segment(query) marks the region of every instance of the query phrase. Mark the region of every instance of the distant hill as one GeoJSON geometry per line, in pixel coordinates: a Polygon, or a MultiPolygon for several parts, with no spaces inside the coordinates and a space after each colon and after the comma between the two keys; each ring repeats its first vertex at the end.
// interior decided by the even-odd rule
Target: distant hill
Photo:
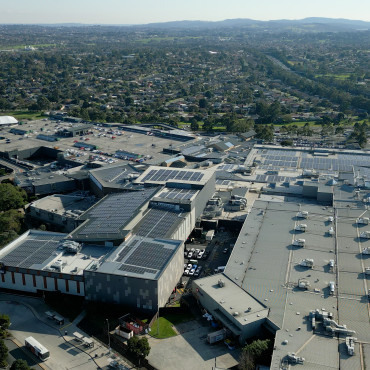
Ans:
{"type": "Polygon", "coordinates": [[[267,30],[284,30],[295,29],[305,31],[331,31],[335,32],[340,31],[370,30],[370,22],[360,21],[361,20],[338,19],[314,17],[298,20],[281,20],[261,21],[250,19],[228,19],[221,21],[211,22],[213,21],[178,21],[158,23],[152,23],[144,25],[140,25],[140,27],[161,28],[181,28],[185,29],[216,28],[232,28],[236,27],[241,28],[250,28],[256,30],[260,29],[267,30]]]}
{"type": "Polygon", "coordinates": [[[277,31],[326,32],[356,31],[361,30],[370,30],[370,22],[358,20],[341,19],[314,17],[297,20],[288,20],[284,19],[278,20],[262,21],[245,18],[232,19],[228,19],[220,21],[206,21],[196,20],[192,21],[188,20],[143,24],[128,25],[126,24],[93,24],[71,23],[47,24],[37,24],[38,26],[49,27],[119,27],[155,29],[188,29],[190,30],[205,29],[237,28],[248,29],[255,31],[277,31]]]}

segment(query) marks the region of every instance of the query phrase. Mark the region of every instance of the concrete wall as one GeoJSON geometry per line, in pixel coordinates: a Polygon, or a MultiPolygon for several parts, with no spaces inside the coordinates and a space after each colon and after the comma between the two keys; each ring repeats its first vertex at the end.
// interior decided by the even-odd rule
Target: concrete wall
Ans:
{"type": "Polygon", "coordinates": [[[85,295],[86,300],[120,304],[143,310],[156,311],[158,306],[158,280],[150,280],[143,278],[135,278],[122,275],[118,275],[108,274],[91,271],[84,271],[86,296],[85,295]]]}
{"type": "Polygon", "coordinates": [[[166,303],[180,279],[183,273],[184,259],[184,245],[182,245],[173,257],[168,266],[163,272],[158,281],[158,303],[159,307],[164,307],[166,303]]]}
{"type": "Polygon", "coordinates": [[[305,197],[311,198],[315,198],[317,197],[318,185],[304,184],[303,187],[302,195],[305,197]]]}
{"type": "Polygon", "coordinates": [[[37,194],[41,195],[50,194],[61,192],[61,193],[69,191],[72,191],[76,189],[76,184],[74,179],[65,179],[67,180],[51,183],[47,183],[38,185],[34,185],[34,193],[37,194]]]}
{"type": "Polygon", "coordinates": [[[214,315],[217,319],[217,311],[222,312],[220,313],[228,319],[221,323],[232,332],[233,332],[232,328],[227,324],[231,323],[238,327],[240,331],[239,342],[243,345],[246,339],[257,335],[261,329],[261,325],[265,322],[268,315],[268,308],[264,309],[258,312],[260,316],[260,318],[253,314],[254,318],[248,316],[248,321],[244,324],[242,324],[233,316],[226,311],[223,306],[211,296],[202,290],[200,286],[198,286],[196,282],[193,282],[192,287],[193,294],[201,305],[212,315],[214,315]]]}
{"type": "Polygon", "coordinates": [[[158,307],[164,306],[177,283],[180,279],[183,272],[183,268],[184,260],[183,255],[184,249],[183,244],[168,263],[158,280],[152,280],[121,275],[109,274],[85,270],[84,273],[85,281],[86,299],[90,301],[99,301],[126,305],[135,308],[154,312],[158,310],[158,307]]]}
{"type": "Polygon", "coordinates": [[[29,212],[28,216],[37,220],[41,222],[54,225],[59,227],[61,231],[69,233],[73,230],[78,226],[78,222],[73,218],[68,217],[42,209],[30,205],[29,212]]]}
{"type": "Polygon", "coordinates": [[[198,218],[203,212],[206,205],[208,201],[213,195],[215,192],[215,181],[216,175],[214,172],[213,174],[209,180],[203,188],[199,193],[194,201],[195,209],[195,217],[198,218]]]}
{"type": "Polygon", "coordinates": [[[61,274],[53,274],[54,276],[47,276],[48,273],[44,271],[39,275],[37,271],[34,271],[34,274],[24,272],[8,271],[3,274],[0,274],[0,288],[8,289],[26,292],[36,293],[39,291],[58,291],[62,293],[80,296],[84,296],[85,293],[84,288],[84,283],[79,279],[70,280],[74,277],[64,276],[67,278],[61,278],[57,276],[61,274]]]}

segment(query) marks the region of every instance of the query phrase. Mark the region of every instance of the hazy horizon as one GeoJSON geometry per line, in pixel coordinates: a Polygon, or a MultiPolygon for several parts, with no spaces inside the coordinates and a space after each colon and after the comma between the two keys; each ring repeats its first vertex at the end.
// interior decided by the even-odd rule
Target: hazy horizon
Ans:
{"type": "Polygon", "coordinates": [[[270,0],[261,0],[256,3],[249,0],[230,0],[226,3],[222,0],[204,0],[200,1],[188,0],[184,5],[168,0],[139,0],[134,3],[126,0],[80,0],[76,1],[68,0],[61,1],[55,0],[19,0],[12,2],[5,0],[0,0],[0,24],[50,24],[71,23],[111,25],[133,25],[179,21],[221,21],[227,19],[249,18],[249,19],[265,21],[272,20],[297,20],[311,17],[340,18],[354,20],[370,21],[370,2],[363,0],[354,0],[350,3],[346,0],[313,0],[309,3],[295,0],[282,0],[278,2],[270,0]]]}

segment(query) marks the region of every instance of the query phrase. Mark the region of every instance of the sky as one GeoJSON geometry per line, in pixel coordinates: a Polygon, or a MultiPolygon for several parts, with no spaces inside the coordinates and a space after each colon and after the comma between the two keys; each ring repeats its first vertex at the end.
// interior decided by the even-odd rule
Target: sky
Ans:
{"type": "Polygon", "coordinates": [[[259,20],[288,19],[299,19],[311,17],[343,18],[370,21],[370,0],[252,0],[138,0],[0,0],[0,24],[67,23],[103,24],[142,24],[160,22],[184,20],[202,20],[213,21],[237,18],[249,18],[259,20]]]}

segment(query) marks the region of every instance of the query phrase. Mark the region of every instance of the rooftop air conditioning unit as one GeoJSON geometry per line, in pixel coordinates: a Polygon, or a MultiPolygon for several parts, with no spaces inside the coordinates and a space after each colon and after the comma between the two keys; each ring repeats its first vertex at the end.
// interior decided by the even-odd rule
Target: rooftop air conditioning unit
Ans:
{"type": "Polygon", "coordinates": [[[300,231],[305,232],[307,228],[307,225],[305,224],[299,224],[295,226],[295,231],[300,231]]]}
{"type": "Polygon", "coordinates": [[[299,218],[304,218],[304,219],[308,218],[308,211],[302,211],[298,212],[296,216],[299,218]]]}
{"type": "Polygon", "coordinates": [[[298,288],[305,290],[309,289],[310,285],[310,284],[309,280],[305,279],[301,278],[303,279],[299,279],[298,284],[298,288]]]}
{"type": "Polygon", "coordinates": [[[362,251],[362,254],[366,255],[370,255],[370,247],[366,247],[368,248],[364,248],[362,251]]]}
{"type": "Polygon", "coordinates": [[[370,239],[370,231],[365,231],[360,234],[360,238],[366,239],[370,239]]]}
{"type": "Polygon", "coordinates": [[[59,259],[59,260],[54,261],[51,265],[50,267],[55,269],[60,272],[63,270],[63,261],[59,259]]]}
{"type": "Polygon", "coordinates": [[[368,225],[369,223],[369,218],[367,217],[363,218],[358,218],[356,221],[357,224],[361,224],[368,225]]]}
{"type": "Polygon", "coordinates": [[[221,279],[219,279],[218,282],[219,287],[224,287],[225,286],[225,282],[221,279]]]}
{"type": "Polygon", "coordinates": [[[312,259],[304,259],[300,261],[299,265],[303,267],[306,267],[313,268],[314,264],[314,260],[312,259]]]}
{"type": "Polygon", "coordinates": [[[304,247],[305,245],[305,239],[297,239],[295,240],[294,240],[292,244],[293,246],[304,247]]]}

